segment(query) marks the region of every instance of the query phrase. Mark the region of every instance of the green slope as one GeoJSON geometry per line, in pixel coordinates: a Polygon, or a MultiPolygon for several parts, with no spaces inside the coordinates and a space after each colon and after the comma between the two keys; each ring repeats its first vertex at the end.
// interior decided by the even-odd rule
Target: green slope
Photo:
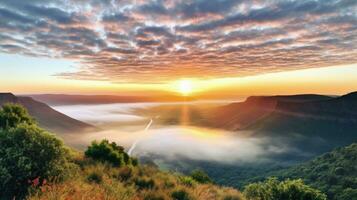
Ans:
{"type": "Polygon", "coordinates": [[[301,178],[308,184],[319,189],[328,195],[329,199],[344,200],[357,200],[357,143],[354,143],[346,147],[336,149],[328,153],[322,155],[306,163],[287,169],[273,173],[274,176],[278,176],[280,178],[294,178],[292,179],[301,178]]]}

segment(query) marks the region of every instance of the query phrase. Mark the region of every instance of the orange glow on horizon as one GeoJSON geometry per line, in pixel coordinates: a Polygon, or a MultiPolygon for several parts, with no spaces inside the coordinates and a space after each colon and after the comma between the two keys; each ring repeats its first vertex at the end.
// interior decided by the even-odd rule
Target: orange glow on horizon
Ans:
{"type": "Polygon", "coordinates": [[[0,92],[12,92],[16,94],[56,93],[75,94],[98,94],[121,95],[158,95],[177,94],[185,96],[199,97],[206,96],[223,99],[234,96],[264,95],[285,94],[310,93],[329,94],[342,94],[354,91],[357,91],[357,64],[329,67],[308,69],[273,73],[246,77],[226,78],[219,78],[206,80],[195,78],[190,78],[173,81],[174,82],[149,84],[143,83],[114,83],[106,81],[76,80],[61,79],[57,77],[49,76],[38,77],[24,76],[11,76],[3,77],[0,86],[0,92]]]}
{"type": "Polygon", "coordinates": [[[187,96],[191,94],[192,93],[193,85],[192,87],[192,82],[189,80],[180,80],[179,83],[179,87],[178,89],[180,93],[184,96],[187,96]]]}

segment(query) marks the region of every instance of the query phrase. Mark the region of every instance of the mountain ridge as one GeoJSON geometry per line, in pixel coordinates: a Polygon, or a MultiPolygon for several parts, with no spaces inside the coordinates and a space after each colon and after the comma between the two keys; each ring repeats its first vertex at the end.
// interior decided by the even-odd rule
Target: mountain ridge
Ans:
{"type": "Polygon", "coordinates": [[[8,93],[0,93],[0,107],[6,103],[17,103],[23,105],[29,112],[39,123],[40,126],[52,132],[61,133],[72,133],[84,131],[88,131],[97,130],[97,128],[92,125],[88,124],[72,118],[66,115],[55,110],[46,104],[41,102],[37,101],[30,97],[22,97],[24,96],[18,97],[11,93],[7,92],[8,93]]]}
{"type": "Polygon", "coordinates": [[[249,129],[257,122],[269,116],[277,113],[285,115],[291,115],[301,117],[319,118],[329,120],[337,120],[357,122],[357,96],[357,92],[353,92],[342,96],[336,97],[312,94],[290,95],[264,96],[250,96],[243,102],[232,103],[218,108],[213,111],[211,115],[214,116],[211,120],[216,122],[215,126],[232,130],[240,130],[249,129]]]}
{"type": "Polygon", "coordinates": [[[174,95],[166,95],[150,97],[151,96],[130,96],[108,95],[79,95],[57,94],[40,94],[36,95],[28,95],[36,100],[43,102],[49,105],[58,106],[66,105],[93,104],[101,104],[124,103],[133,103],[156,102],[168,102],[187,101],[191,101],[195,99],[191,97],[185,97],[174,95]]]}

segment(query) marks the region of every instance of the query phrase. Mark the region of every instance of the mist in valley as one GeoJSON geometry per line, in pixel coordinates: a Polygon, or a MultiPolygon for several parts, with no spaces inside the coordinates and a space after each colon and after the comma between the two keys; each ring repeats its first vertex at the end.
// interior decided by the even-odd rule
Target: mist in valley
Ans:
{"type": "MultiPolygon", "coordinates": [[[[57,110],[76,119],[98,126],[101,130],[97,132],[85,133],[79,133],[62,136],[65,142],[71,146],[82,150],[86,148],[91,141],[105,139],[116,142],[122,146],[133,155],[137,157],[147,157],[154,156],[168,162],[181,159],[218,162],[230,164],[239,163],[258,163],[271,161],[272,157],[289,153],[298,153],[298,150],[290,148],[288,143],[280,138],[258,137],[253,137],[249,131],[230,131],[199,126],[193,126],[186,122],[193,119],[182,119],[186,124],[177,123],[168,125],[162,122],[162,118],[165,114],[157,111],[168,112],[162,107],[179,110],[192,106],[196,109],[204,109],[227,104],[227,102],[206,102],[202,103],[192,102],[190,103],[122,103],[114,104],[61,106],[53,107],[57,110]],[[150,115],[145,114],[151,111],[155,114],[150,115]]],[[[187,118],[187,116],[178,116],[182,117],[187,118]]],[[[178,113],[170,113],[175,115],[178,113]]]]}

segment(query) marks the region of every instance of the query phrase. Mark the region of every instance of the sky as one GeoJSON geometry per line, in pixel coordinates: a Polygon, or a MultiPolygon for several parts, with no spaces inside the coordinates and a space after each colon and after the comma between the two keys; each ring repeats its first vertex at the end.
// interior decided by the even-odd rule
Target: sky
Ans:
{"type": "Polygon", "coordinates": [[[210,0],[81,0],[34,0],[30,1],[16,0],[0,0],[0,91],[22,94],[34,93],[119,94],[149,94],[178,91],[180,80],[189,80],[192,93],[208,96],[212,94],[228,97],[233,95],[315,93],[328,94],[343,94],[357,89],[357,1],[353,0],[210,0]]]}

